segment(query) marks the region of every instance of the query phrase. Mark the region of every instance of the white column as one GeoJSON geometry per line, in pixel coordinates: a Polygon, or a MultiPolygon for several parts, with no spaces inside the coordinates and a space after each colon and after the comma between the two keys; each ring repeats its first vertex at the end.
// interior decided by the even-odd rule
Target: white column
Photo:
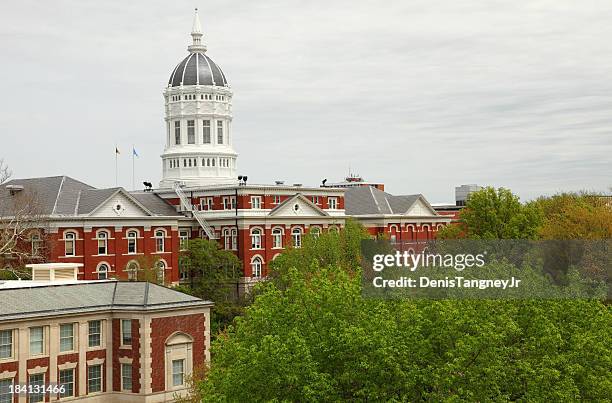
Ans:
{"type": "Polygon", "coordinates": [[[77,326],[77,338],[79,358],[78,359],[78,374],[79,396],[87,395],[87,381],[86,354],[88,343],[88,321],[80,321],[76,324],[77,326]]]}
{"type": "MultiPolygon", "coordinates": [[[[59,324],[55,323],[50,325],[49,338],[49,384],[57,384],[58,380],[57,375],[58,375],[57,370],[57,357],[59,353],[59,324]]],[[[57,394],[50,394],[51,401],[57,400],[57,394]]]]}
{"type": "MultiPolygon", "coordinates": [[[[29,352],[28,339],[29,327],[20,327],[17,331],[16,356],[19,362],[19,367],[16,379],[14,380],[15,384],[19,384],[23,385],[28,383],[26,367],[29,352]]],[[[26,394],[20,394],[18,399],[19,403],[26,403],[26,394]]]]}

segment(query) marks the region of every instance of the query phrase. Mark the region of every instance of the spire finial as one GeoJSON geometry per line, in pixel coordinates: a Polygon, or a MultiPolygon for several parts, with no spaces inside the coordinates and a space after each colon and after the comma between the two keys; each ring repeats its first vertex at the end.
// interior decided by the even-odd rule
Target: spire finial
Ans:
{"type": "Polygon", "coordinates": [[[198,13],[198,8],[195,8],[195,12],[191,34],[193,42],[187,49],[191,52],[206,52],[206,46],[202,42],[202,36],[203,36],[202,32],[201,25],[198,13]]]}

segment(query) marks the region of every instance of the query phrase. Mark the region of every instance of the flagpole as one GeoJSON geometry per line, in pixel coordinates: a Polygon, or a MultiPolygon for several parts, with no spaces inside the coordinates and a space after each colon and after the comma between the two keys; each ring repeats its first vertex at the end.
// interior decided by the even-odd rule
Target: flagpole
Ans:
{"type": "Polygon", "coordinates": [[[132,155],[132,190],[135,191],[135,149],[133,144],[132,155]]]}
{"type": "Polygon", "coordinates": [[[117,188],[118,184],[118,155],[117,151],[118,149],[116,144],[115,155],[115,185],[117,188]]]}

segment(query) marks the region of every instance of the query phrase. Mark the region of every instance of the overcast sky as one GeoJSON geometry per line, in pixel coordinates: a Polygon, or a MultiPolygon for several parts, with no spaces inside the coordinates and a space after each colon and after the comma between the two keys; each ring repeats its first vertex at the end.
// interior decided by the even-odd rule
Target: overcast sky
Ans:
{"type": "Polygon", "coordinates": [[[131,144],[139,151],[136,180],[160,181],[164,132],[162,91],[175,65],[187,55],[194,6],[199,8],[209,56],[222,67],[234,91],[234,145],[239,154],[239,173],[248,175],[250,183],[269,183],[275,180],[316,185],[325,177],[334,182],[346,176],[349,166],[368,180],[386,183],[387,190],[395,194],[423,193],[431,202],[454,201],[454,186],[465,183],[509,187],[524,199],[565,190],[585,189],[603,191],[612,186],[612,1],[606,0],[495,1],[491,0],[313,1],[39,1],[6,1],[0,14],[0,72],[3,95],[0,99],[0,152],[17,177],[69,175],[98,187],[114,187],[114,148],[116,142],[122,153],[119,161],[120,185],[131,188],[131,144]]]}

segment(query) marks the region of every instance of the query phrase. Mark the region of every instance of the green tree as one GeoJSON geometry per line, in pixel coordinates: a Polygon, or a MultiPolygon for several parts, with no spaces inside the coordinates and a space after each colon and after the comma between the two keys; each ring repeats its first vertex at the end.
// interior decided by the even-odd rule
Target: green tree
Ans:
{"type": "Polygon", "coordinates": [[[355,220],[347,218],[343,229],[340,233],[331,231],[321,234],[318,238],[309,235],[305,237],[302,248],[296,248],[287,250],[270,263],[270,278],[278,280],[291,269],[295,269],[307,272],[313,264],[324,267],[331,265],[338,266],[349,272],[354,272],[360,265],[361,254],[360,249],[362,240],[369,239],[369,235],[361,224],[355,220]]]}
{"type": "Polygon", "coordinates": [[[439,232],[438,238],[443,239],[469,238],[476,239],[536,239],[542,219],[541,210],[535,205],[531,204],[523,205],[519,200],[510,190],[503,188],[486,187],[470,195],[465,208],[460,213],[458,227],[449,226],[439,232]]]}
{"type": "Polygon", "coordinates": [[[612,239],[612,209],[605,195],[585,193],[564,193],[549,197],[542,197],[531,203],[543,212],[543,222],[537,233],[543,239],[612,239]]]}
{"type": "Polygon", "coordinates": [[[200,397],[205,401],[338,401],[342,400],[375,401],[545,401],[607,400],[612,394],[612,349],[609,342],[612,338],[612,317],[610,308],[597,301],[554,300],[548,301],[400,300],[392,302],[362,298],[360,278],[335,267],[319,268],[306,275],[291,269],[287,274],[291,287],[281,290],[272,283],[263,284],[256,300],[225,334],[213,343],[213,363],[206,380],[200,383],[200,397]]]}
{"type": "Polygon", "coordinates": [[[231,251],[223,250],[215,240],[197,239],[188,241],[187,250],[181,253],[179,260],[180,268],[188,272],[190,280],[190,286],[181,286],[180,290],[203,299],[215,302],[211,324],[211,334],[215,335],[218,329],[222,329],[238,315],[242,314],[246,300],[239,295],[239,281],[243,274],[240,261],[231,251]]]}

